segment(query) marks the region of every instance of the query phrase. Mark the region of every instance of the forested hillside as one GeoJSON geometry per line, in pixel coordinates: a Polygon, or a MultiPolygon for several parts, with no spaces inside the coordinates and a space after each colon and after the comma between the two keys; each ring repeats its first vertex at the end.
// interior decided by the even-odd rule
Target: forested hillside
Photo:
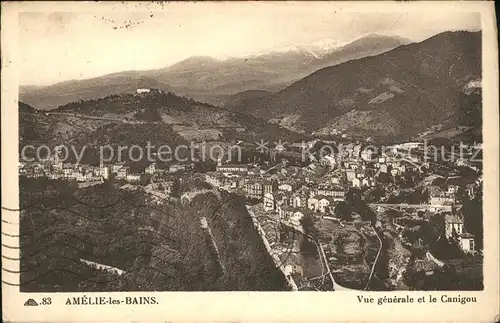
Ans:
{"type": "Polygon", "coordinates": [[[284,279],[267,253],[241,200],[234,196],[226,196],[222,202],[214,195],[199,196],[187,203],[176,202],[152,203],[147,194],[138,190],[132,192],[115,188],[109,183],[77,190],[75,184],[60,181],[27,179],[20,177],[21,210],[20,231],[21,257],[21,291],[59,291],[64,292],[79,291],[202,290],[286,290],[284,279]],[[224,271],[218,270],[219,265],[212,249],[213,243],[206,230],[200,224],[201,217],[206,217],[220,253],[224,271]],[[86,262],[91,262],[117,268],[115,273],[99,269],[86,262]]]}

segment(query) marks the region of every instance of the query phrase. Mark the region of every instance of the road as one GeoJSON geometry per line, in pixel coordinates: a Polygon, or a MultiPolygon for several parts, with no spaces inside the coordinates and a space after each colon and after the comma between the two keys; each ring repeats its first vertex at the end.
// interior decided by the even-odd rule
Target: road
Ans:
{"type": "Polygon", "coordinates": [[[398,209],[406,208],[423,209],[438,209],[449,210],[451,209],[451,205],[440,205],[420,204],[403,204],[405,203],[398,204],[378,203],[370,203],[372,204],[368,204],[368,206],[373,207],[382,207],[398,209]]]}
{"type": "Polygon", "coordinates": [[[111,266],[106,265],[91,261],[83,259],[80,259],[81,262],[86,264],[90,266],[93,266],[98,269],[115,273],[119,275],[121,275],[125,273],[125,271],[121,269],[111,266]]]}
{"type": "Polygon", "coordinates": [[[46,112],[46,115],[55,115],[73,117],[87,119],[99,120],[117,122],[123,123],[138,124],[168,124],[172,126],[176,126],[189,127],[189,128],[178,129],[178,131],[198,130],[221,129],[242,129],[246,130],[246,128],[242,126],[225,126],[210,124],[199,124],[191,125],[193,124],[175,123],[165,123],[161,121],[144,121],[130,120],[126,120],[122,118],[118,118],[98,116],[93,116],[81,114],[68,113],[58,112],[46,112]]]}
{"type": "Polygon", "coordinates": [[[368,287],[374,272],[378,259],[381,253],[382,247],[382,241],[379,235],[373,226],[371,226],[376,235],[378,239],[380,244],[379,249],[377,253],[376,257],[372,266],[372,268],[364,290],[367,290],[368,287]]]}

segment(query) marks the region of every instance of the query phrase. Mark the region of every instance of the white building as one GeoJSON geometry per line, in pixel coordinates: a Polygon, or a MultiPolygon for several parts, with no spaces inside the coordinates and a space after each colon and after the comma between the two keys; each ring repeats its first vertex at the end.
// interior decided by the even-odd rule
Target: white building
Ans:
{"type": "Polygon", "coordinates": [[[472,234],[466,233],[464,233],[460,235],[459,245],[461,249],[465,252],[474,252],[475,248],[474,237],[472,234]]]}
{"type": "Polygon", "coordinates": [[[126,176],[126,180],[130,182],[139,182],[141,178],[141,175],[139,174],[129,174],[126,176]]]}
{"type": "Polygon", "coordinates": [[[292,185],[284,183],[286,184],[282,184],[278,186],[278,188],[279,190],[291,192],[293,190],[292,185]]]}
{"type": "Polygon", "coordinates": [[[310,197],[307,201],[307,205],[308,209],[315,211],[319,210],[319,199],[318,199],[315,197],[310,197]]]}
{"type": "Polygon", "coordinates": [[[100,169],[100,174],[104,179],[108,179],[110,175],[110,168],[106,166],[101,166],[100,169]]]}
{"type": "Polygon", "coordinates": [[[361,187],[361,182],[359,178],[355,178],[350,182],[352,183],[352,187],[359,187],[357,188],[361,187]]]}
{"type": "Polygon", "coordinates": [[[153,163],[151,164],[145,168],[145,173],[147,174],[149,174],[153,175],[156,171],[156,165],[157,164],[153,163]]]}
{"type": "Polygon", "coordinates": [[[264,193],[263,198],[263,207],[265,211],[271,211],[275,209],[275,206],[274,197],[272,193],[264,193]]]}
{"type": "Polygon", "coordinates": [[[450,238],[454,236],[453,235],[454,231],[457,235],[462,235],[460,234],[464,233],[463,227],[464,223],[462,219],[456,216],[452,215],[447,215],[445,218],[445,232],[446,238],[450,238]]]}
{"type": "Polygon", "coordinates": [[[319,211],[322,213],[327,213],[327,211],[331,203],[331,201],[325,197],[320,199],[318,204],[319,206],[319,211]]]}
{"type": "Polygon", "coordinates": [[[185,166],[181,165],[174,164],[176,165],[171,165],[169,168],[169,172],[174,173],[178,171],[180,171],[185,170],[185,166]]]}
{"type": "Polygon", "coordinates": [[[126,179],[130,172],[130,167],[128,166],[122,166],[117,172],[117,178],[121,178],[126,179]]]}
{"type": "Polygon", "coordinates": [[[242,165],[224,164],[219,164],[216,169],[218,172],[231,173],[246,173],[250,170],[249,169],[247,165],[242,165]]]}
{"type": "Polygon", "coordinates": [[[111,168],[111,172],[113,173],[117,173],[119,169],[123,167],[124,165],[123,163],[119,163],[117,164],[113,164],[111,168]]]}
{"type": "Polygon", "coordinates": [[[372,159],[373,151],[371,150],[366,150],[366,149],[361,152],[361,158],[365,161],[371,161],[372,159]]]}
{"type": "Polygon", "coordinates": [[[291,225],[298,228],[302,228],[302,225],[300,221],[303,219],[304,215],[304,213],[300,211],[296,211],[290,216],[288,221],[289,221],[291,225]]]}

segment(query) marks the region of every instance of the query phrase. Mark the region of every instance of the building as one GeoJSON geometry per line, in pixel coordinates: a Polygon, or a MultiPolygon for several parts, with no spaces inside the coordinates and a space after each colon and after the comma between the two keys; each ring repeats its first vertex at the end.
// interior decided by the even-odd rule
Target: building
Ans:
{"type": "Polygon", "coordinates": [[[73,172],[73,169],[71,168],[65,168],[64,167],[63,172],[64,177],[71,177],[73,172]]]}
{"type": "Polygon", "coordinates": [[[451,196],[452,195],[457,193],[459,189],[459,186],[455,185],[448,185],[448,187],[447,194],[451,196]]]}
{"type": "Polygon", "coordinates": [[[214,176],[207,174],[205,177],[205,181],[213,186],[218,187],[222,185],[221,179],[215,176],[214,176]]]}
{"type": "Polygon", "coordinates": [[[364,149],[365,150],[361,151],[361,158],[365,161],[372,161],[373,150],[372,152],[372,150],[368,150],[364,149]]]}
{"type": "Polygon", "coordinates": [[[284,184],[280,184],[278,187],[278,191],[279,190],[285,191],[292,192],[293,188],[291,184],[285,183],[284,184]]]}
{"type": "Polygon", "coordinates": [[[280,217],[280,219],[284,219],[287,220],[293,215],[294,211],[294,210],[291,206],[287,205],[281,205],[277,210],[280,217]]]}
{"type": "Polygon", "coordinates": [[[236,189],[238,186],[238,182],[236,179],[224,177],[220,180],[220,185],[224,188],[231,190],[236,189]]]}
{"type": "Polygon", "coordinates": [[[445,218],[445,234],[446,238],[451,239],[457,241],[459,246],[463,251],[468,253],[470,252],[474,252],[475,248],[475,242],[474,237],[472,234],[465,232],[464,227],[464,222],[462,218],[454,215],[447,215],[445,218]]]}
{"type": "Polygon", "coordinates": [[[164,194],[167,195],[171,195],[173,186],[173,182],[171,181],[165,181],[167,182],[162,182],[161,186],[162,186],[164,190],[164,194]]]}
{"type": "Polygon", "coordinates": [[[290,198],[290,205],[295,208],[306,207],[306,199],[305,195],[298,193],[294,193],[290,198]]]}
{"type": "Polygon", "coordinates": [[[244,192],[247,197],[255,199],[262,199],[263,195],[263,186],[261,183],[257,182],[249,182],[244,184],[243,189],[244,192]]]}
{"type": "Polygon", "coordinates": [[[474,198],[475,196],[475,188],[474,184],[467,184],[465,190],[465,192],[470,199],[474,198]]]}
{"type": "Polygon", "coordinates": [[[291,195],[289,192],[283,191],[277,191],[274,195],[273,193],[275,204],[278,205],[290,205],[290,199],[291,195]]]}
{"type": "Polygon", "coordinates": [[[139,94],[150,93],[151,91],[151,89],[147,88],[138,88],[137,90],[136,88],[136,93],[139,94]]]}
{"type": "Polygon", "coordinates": [[[319,199],[315,197],[310,197],[307,201],[307,205],[308,209],[315,211],[318,211],[319,209],[319,199]]]}
{"type": "Polygon", "coordinates": [[[361,182],[359,178],[355,178],[350,182],[352,183],[352,187],[359,187],[357,188],[361,187],[361,182]]]}
{"type": "Polygon", "coordinates": [[[218,172],[237,173],[246,173],[250,170],[249,169],[247,165],[242,165],[228,164],[222,165],[222,164],[217,166],[217,170],[218,172]]]}
{"type": "Polygon", "coordinates": [[[356,174],[355,170],[351,169],[347,169],[345,170],[346,178],[346,179],[348,182],[351,181],[356,178],[356,174]]]}
{"type": "Polygon", "coordinates": [[[263,186],[264,194],[268,193],[273,194],[273,193],[275,189],[275,183],[270,181],[267,181],[263,183],[263,186]]]}
{"type": "Polygon", "coordinates": [[[453,234],[460,236],[463,232],[464,234],[464,228],[463,230],[464,223],[463,219],[454,215],[448,215],[446,216],[445,217],[445,234],[446,238],[451,238],[455,235],[453,234]]]}
{"type": "Polygon", "coordinates": [[[176,164],[169,166],[169,171],[170,173],[174,173],[176,172],[185,170],[185,166],[177,164],[176,164]]]}
{"type": "Polygon", "coordinates": [[[130,172],[130,167],[128,166],[122,166],[117,172],[117,178],[121,178],[126,179],[130,172]]]}
{"type": "Polygon", "coordinates": [[[305,211],[301,210],[299,210],[294,212],[293,212],[289,218],[288,217],[288,222],[293,226],[298,228],[302,228],[301,220],[303,219],[305,215],[305,211]]]}
{"type": "Polygon", "coordinates": [[[459,237],[459,245],[462,250],[467,253],[474,252],[475,250],[474,235],[473,235],[469,233],[465,232],[466,233],[462,233],[459,237]]]}
{"type": "Polygon", "coordinates": [[[289,264],[285,266],[285,273],[286,271],[287,275],[291,275],[296,276],[303,277],[303,269],[300,265],[294,264],[289,264]]]}
{"type": "Polygon", "coordinates": [[[414,263],[413,264],[413,270],[418,274],[424,276],[428,276],[433,275],[438,269],[439,271],[439,266],[430,260],[426,258],[422,258],[424,259],[415,259],[414,263]]]}
{"type": "Polygon", "coordinates": [[[331,177],[331,179],[330,180],[332,184],[336,185],[340,185],[341,181],[340,182],[340,178],[336,177],[331,177]]]}
{"type": "Polygon", "coordinates": [[[326,196],[333,197],[334,200],[339,201],[343,201],[345,198],[345,191],[342,189],[338,187],[334,187],[330,186],[320,185],[317,190],[317,195],[322,195],[326,196]]]}
{"type": "Polygon", "coordinates": [[[124,165],[123,163],[119,163],[117,164],[113,164],[111,168],[111,172],[113,173],[117,173],[119,169],[123,167],[124,165]]]}
{"type": "Polygon", "coordinates": [[[151,164],[145,168],[145,173],[148,174],[153,175],[156,171],[156,163],[153,163],[151,164]]]}
{"type": "Polygon", "coordinates": [[[330,206],[333,206],[334,202],[332,198],[328,197],[321,197],[318,202],[319,210],[322,213],[330,213],[330,206]]]}
{"type": "Polygon", "coordinates": [[[454,203],[454,197],[442,191],[441,190],[440,188],[435,186],[431,186],[430,188],[429,186],[429,204],[434,205],[453,205],[454,203]]]}
{"type": "Polygon", "coordinates": [[[53,180],[57,179],[65,177],[63,176],[65,175],[61,172],[55,172],[51,173],[48,177],[51,179],[55,179],[53,180]]]}
{"type": "Polygon", "coordinates": [[[127,174],[129,175],[125,175],[127,176],[125,177],[127,181],[132,182],[139,182],[141,179],[141,175],[139,174],[127,174]]]}
{"type": "Polygon", "coordinates": [[[328,167],[334,168],[336,164],[336,160],[335,156],[327,155],[328,156],[324,156],[321,160],[320,163],[325,166],[330,166],[328,167]]]}
{"type": "Polygon", "coordinates": [[[110,167],[102,165],[101,164],[99,171],[100,175],[105,179],[108,179],[110,175],[110,167]]]}
{"type": "Polygon", "coordinates": [[[263,207],[265,211],[271,211],[275,209],[275,204],[274,197],[272,193],[266,192],[263,196],[263,207]]]}

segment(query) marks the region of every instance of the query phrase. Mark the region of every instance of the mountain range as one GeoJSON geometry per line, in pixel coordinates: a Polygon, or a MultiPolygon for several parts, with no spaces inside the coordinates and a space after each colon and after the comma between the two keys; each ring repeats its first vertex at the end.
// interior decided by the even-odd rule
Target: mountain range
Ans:
{"type": "MultiPolygon", "coordinates": [[[[208,124],[207,129],[218,129],[207,134],[211,139],[230,138],[238,128],[253,129],[250,140],[274,133],[293,137],[292,133],[308,135],[329,135],[339,131],[353,137],[394,137],[415,138],[436,126],[447,137],[469,134],[480,141],[482,122],[481,69],[481,32],[454,31],[441,33],[418,43],[411,43],[404,38],[375,35],[369,35],[347,44],[336,46],[327,42],[307,48],[296,46],[243,58],[232,58],[222,61],[209,57],[192,57],[163,69],[151,71],[131,71],[112,74],[88,80],[64,82],[41,88],[37,87],[21,88],[20,100],[39,109],[74,109],[79,103],[86,107],[82,113],[89,114],[95,110],[102,114],[110,113],[120,118],[133,116],[140,119],[146,104],[144,100],[131,105],[137,98],[129,96],[139,88],[155,88],[189,98],[199,98],[179,105],[176,98],[157,102],[159,110],[150,116],[167,124],[182,137],[200,139],[200,131],[191,134],[184,126],[195,127],[208,124]],[[220,125],[233,127],[230,133],[227,127],[221,134],[220,125]],[[198,102],[217,102],[218,107],[198,102]]],[[[242,136],[245,132],[239,131],[238,136],[242,136]]]]}
{"type": "Polygon", "coordinates": [[[339,129],[354,135],[415,135],[433,125],[467,125],[468,121],[462,117],[471,112],[477,116],[471,119],[476,120],[474,126],[480,126],[481,104],[481,32],[444,32],[421,42],[403,45],[382,54],[353,60],[319,70],[275,93],[240,100],[230,106],[235,111],[248,113],[297,131],[314,132],[326,134],[339,129]]]}
{"type": "Polygon", "coordinates": [[[219,106],[230,100],[232,95],[249,90],[278,91],[320,68],[337,64],[353,59],[379,54],[411,41],[402,37],[370,34],[349,43],[342,44],[329,40],[321,40],[308,45],[293,46],[246,57],[220,60],[211,57],[195,56],[162,69],[145,71],[128,71],[110,74],[91,79],[67,81],[44,87],[20,86],[20,100],[43,110],[53,109],[70,102],[98,98],[121,93],[133,93],[138,88],[144,87],[160,89],[219,106]]]}

